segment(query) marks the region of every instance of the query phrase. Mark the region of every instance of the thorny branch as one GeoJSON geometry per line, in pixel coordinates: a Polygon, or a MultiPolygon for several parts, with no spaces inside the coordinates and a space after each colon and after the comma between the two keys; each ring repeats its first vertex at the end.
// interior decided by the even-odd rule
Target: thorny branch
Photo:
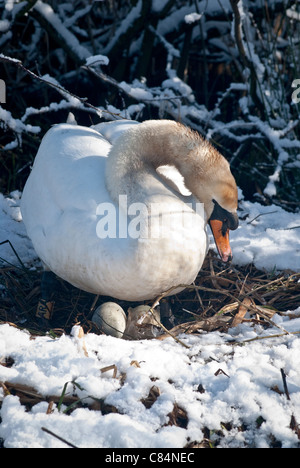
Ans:
{"type": "MultiPolygon", "coordinates": [[[[25,67],[21,61],[0,54],[0,61],[3,62],[9,63],[19,68],[34,79],[55,89],[62,94],[67,95],[77,100],[84,106],[92,110],[100,117],[101,117],[102,112],[106,112],[110,115],[121,118],[124,118],[120,114],[116,114],[106,110],[102,110],[93,105],[88,102],[86,98],[82,98],[67,90],[61,86],[38,75],[33,72],[25,67]]],[[[90,67],[85,67],[88,69],[90,67]]]]}

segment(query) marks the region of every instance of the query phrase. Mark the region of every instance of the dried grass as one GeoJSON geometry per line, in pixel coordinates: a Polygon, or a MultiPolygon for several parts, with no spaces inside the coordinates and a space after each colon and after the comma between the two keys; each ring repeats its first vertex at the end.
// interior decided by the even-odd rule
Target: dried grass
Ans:
{"type": "MultiPolygon", "coordinates": [[[[300,304],[300,273],[295,273],[291,271],[284,271],[279,274],[274,274],[256,269],[252,264],[242,267],[230,266],[225,268],[214,254],[210,252],[194,284],[187,287],[185,291],[169,298],[173,313],[177,321],[177,326],[170,331],[175,336],[182,332],[193,333],[203,330],[210,331],[218,329],[224,330],[231,326],[235,326],[250,318],[245,318],[247,312],[251,314],[250,321],[258,323],[273,324],[272,317],[275,312],[280,314],[288,310],[295,310],[300,304]]],[[[44,334],[47,330],[36,320],[35,313],[40,293],[41,272],[37,270],[31,271],[23,267],[19,268],[8,265],[0,267],[0,284],[4,285],[5,289],[1,291],[0,314],[0,323],[7,322],[19,327],[28,329],[32,334],[44,334]]],[[[100,332],[96,325],[90,320],[94,309],[103,302],[112,299],[108,297],[97,297],[79,290],[58,279],[55,295],[55,312],[51,332],[57,336],[63,333],[69,333],[74,324],[80,323],[85,332],[100,332]]],[[[120,300],[120,304],[126,312],[129,307],[138,305],[120,300]]],[[[149,307],[154,307],[164,295],[149,303],[149,307]]]]}
{"type": "MultiPolygon", "coordinates": [[[[172,309],[179,324],[171,330],[172,336],[176,337],[180,333],[199,333],[199,331],[225,330],[246,320],[268,326],[272,323],[273,314],[296,309],[300,303],[300,274],[287,271],[274,275],[258,270],[252,265],[237,268],[230,266],[224,269],[223,264],[210,252],[194,284],[178,295],[170,297],[172,309]]],[[[9,266],[0,268],[0,282],[7,288],[1,292],[2,298],[0,305],[0,323],[7,322],[16,327],[26,327],[34,340],[36,335],[47,333],[35,319],[35,309],[39,299],[41,272],[9,266]]],[[[88,332],[100,332],[90,319],[95,307],[110,298],[96,297],[78,290],[60,280],[55,295],[55,319],[51,333],[57,336],[63,333],[69,333],[74,324],[82,324],[78,336],[83,350],[87,353],[83,335],[88,332]]],[[[54,407],[65,414],[69,414],[78,407],[87,407],[91,410],[106,414],[119,412],[117,408],[91,396],[83,398],[77,397],[77,387],[82,390],[75,380],[65,384],[60,395],[41,396],[34,388],[17,383],[0,382],[0,386],[5,396],[10,394],[18,396],[22,405],[28,410],[41,401],[48,402],[47,414],[51,415],[54,407]]],[[[204,427],[204,438],[201,443],[194,441],[188,444],[186,448],[210,448],[218,445],[224,435],[222,430],[216,432],[204,427]]],[[[183,428],[187,427],[188,417],[186,411],[175,403],[172,411],[168,414],[169,420],[168,425],[174,425],[183,428]]],[[[147,397],[141,397],[141,401],[146,408],[151,408],[161,394],[159,381],[155,381],[147,397]]],[[[127,376],[119,371],[114,363],[100,369],[100,373],[119,380],[121,387],[125,383],[127,376]]],[[[56,434],[45,428],[41,429],[69,446],[75,447],[60,434],[56,434]]],[[[13,358],[0,358],[0,365],[11,368],[14,364],[13,358]]],[[[300,439],[299,426],[292,414],[291,427],[300,439]]],[[[134,304],[124,302],[120,304],[125,310],[134,304]]],[[[283,375],[285,394],[288,399],[288,388],[283,375]]],[[[200,384],[198,388],[199,393],[205,393],[205,388],[200,384]]],[[[230,430],[231,424],[224,424],[224,431],[230,430]]],[[[139,367],[138,361],[132,361],[130,365],[139,367]]],[[[239,431],[246,431],[246,426],[241,424],[239,431]]],[[[168,332],[160,336],[159,340],[169,336],[168,332]]],[[[225,372],[220,368],[215,375],[225,372]]],[[[274,439],[273,446],[277,446],[278,442],[274,439]]],[[[149,306],[154,306],[161,297],[149,306]]],[[[271,389],[278,392],[277,388],[271,389]]]]}

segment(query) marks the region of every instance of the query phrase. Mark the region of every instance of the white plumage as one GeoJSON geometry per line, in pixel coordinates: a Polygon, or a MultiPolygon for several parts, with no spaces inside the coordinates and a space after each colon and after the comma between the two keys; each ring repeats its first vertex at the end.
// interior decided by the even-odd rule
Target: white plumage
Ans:
{"type": "MultiPolygon", "coordinates": [[[[193,187],[197,168],[192,168],[191,172],[181,168],[189,164],[201,166],[200,171],[205,172],[204,159],[197,161],[198,155],[191,156],[198,144],[207,157],[207,143],[199,139],[183,126],[169,121],[147,121],[141,124],[123,121],[97,125],[93,128],[64,124],[53,126],[42,140],[34,165],[23,192],[21,208],[24,223],[38,255],[47,267],[61,278],[86,291],[131,301],[151,299],[173,286],[192,283],[201,268],[208,246],[205,224],[213,208],[212,201],[205,204],[205,212],[195,210],[195,203],[201,199],[183,194],[183,175],[188,188],[197,196],[193,187]],[[166,177],[158,173],[159,167],[174,164],[182,174],[179,178],[170,170],[172,182],[168,183],[166,177]],[[115,224],[108,225],[109,220],[106,209],[110,208],[115,215],[115,224]],[[119,194],[126,205],[118,206],[119,194]],[[160,231],[160,223],[163,216],[163,236],[160,231]],[[105,238],[105,229],[111,234],[105,238]],[[189,187],[189,179],[193,179],[189,187]]],[[[225,170],[232,179],[227,162],[221,157],[221,178],[225,170]]],[[[220,200],[221,195],[217,193],[208,193],[206,199],[220,200]]],[[[204,192],[205,177],[201,176],[199,194],[204,192]]],[[[212,185],[210,175],[207,187],[208,192],[212,185]]],[[[230,199],[228,208],[234,210],[230,199]]]]}

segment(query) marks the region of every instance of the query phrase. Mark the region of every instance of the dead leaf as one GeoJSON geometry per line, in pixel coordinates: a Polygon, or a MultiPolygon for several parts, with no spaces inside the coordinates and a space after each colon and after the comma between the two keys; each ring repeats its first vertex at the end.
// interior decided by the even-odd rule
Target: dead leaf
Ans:
{"type": "Polygon", "coordinates": [[[80,341],[78,342],[80,343],[85,356],[86,357],[88,357],[88,354],[86,346],[84,337],[85,337],[84,331],[82,327],[80,325],[78,328],[78,332],[77,337],[80,341]]]}
{"type": "Polygon", "coordinates": [[[160,395],[161,394],[160,390],[157,386],[153,385],[151,388],[147,397],[141,400],[141,401],[147,409],[151,408],[152,406],[156,401],[160,395]]]}
{"type": "Polygon", "coordinates": [[[168,426],[177,426],[186,429],[188,424],[188,418],[187,413],[183,408],[179,407],[177,403],[175,403],[172,412],[170,412],[167,416],[169,417],[169,421],[167,425],[168,426]]]}
{"type": "Polygon", "coordinates": [[[135,368],[140,368],[140,365],[138,361],[134,360],[132,360],[130,364],[132,366],[137,367],[135,368]]]}
{"type": "Polygon", "coordinates": [[[292,415],[291,418],[290,427],[296,434],[299,440],[300,440],[300,424],[299,426],[296,420],[294,415],[292,415]]]}
{"type": "Polygon", "coordinates": [[[51,400],[48,405],[48,407],[46,413],[48,415],[53,413],[54,412],[53,407],[54,403],[53,400],[51,400]]]}
{"type": "MultiPolygon", "coordinates": [[[[214,316],[207,318],[203,320],[198,320],[194,322],[189,322],[182,324],[178,325],[170,330],[170,333],[175,336],[183,333],[187,334],[196,333],[202,331],[211,331],[220,330],[225,331],[228,327],[232,321],[232,317],[228,316],[218,316],[218,314],[214,316]]],[[[164,334],[157,337],[156,339],[163,340],[171,336],[168,334],[164,334]]]]}
{"type": "Polygon", "coordinates": [[[238,313],[235,315],[231,326],[234,327],[235,327],[242,323],[245,316],[248,311],[250,306],[253,305],[253,301],[249,298],[244,298],[238,309],[238,313]]]}
{"type": "Polygon", "coordinates": [[[117,374],[117,367],[114,363],[113,365],[111,365],[101,368],[100,371],[102,373],[109,372],[107,371],[113,370],[113,378],[116,378],[117,374]]]}
{"type": "Polygon", "coordinates": [[[229,378],[231,377],[224,371],[222,370],[224,369],[219,368],[215,373],[214,375],[217,376],[221,374],[222,374],[228,377],[229,378]]]}

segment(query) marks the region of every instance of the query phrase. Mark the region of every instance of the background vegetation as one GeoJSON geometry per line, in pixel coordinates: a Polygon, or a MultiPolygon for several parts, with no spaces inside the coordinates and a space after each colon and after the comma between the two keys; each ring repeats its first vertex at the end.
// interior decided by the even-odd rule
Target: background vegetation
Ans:
{"type": "Polygon", "coordinates": [[[300,21],[299,4],[294,0],[105,0],[101,1],[83,0],[66,1],[6,0],[0,3],[0,77],[6,84],[6,103],[0,106],[0,192],[6,194],[13,190],[22,190],[42,136],[52,124],[66,121],[71,111],[78,123],[88,125],[104,120],[123,118],[142,120],[153,118],[171,118],[185,123],[209,138],[229,160],[238,183],[246,198],[266,203],[276,203],[289,210],[299,209],[300,180],[299,105],[292,101],[293,81],[300,78],[300,21]],[[88,57],[100,54],[103,58],[98,63],[85,61],[88,57]]]}

